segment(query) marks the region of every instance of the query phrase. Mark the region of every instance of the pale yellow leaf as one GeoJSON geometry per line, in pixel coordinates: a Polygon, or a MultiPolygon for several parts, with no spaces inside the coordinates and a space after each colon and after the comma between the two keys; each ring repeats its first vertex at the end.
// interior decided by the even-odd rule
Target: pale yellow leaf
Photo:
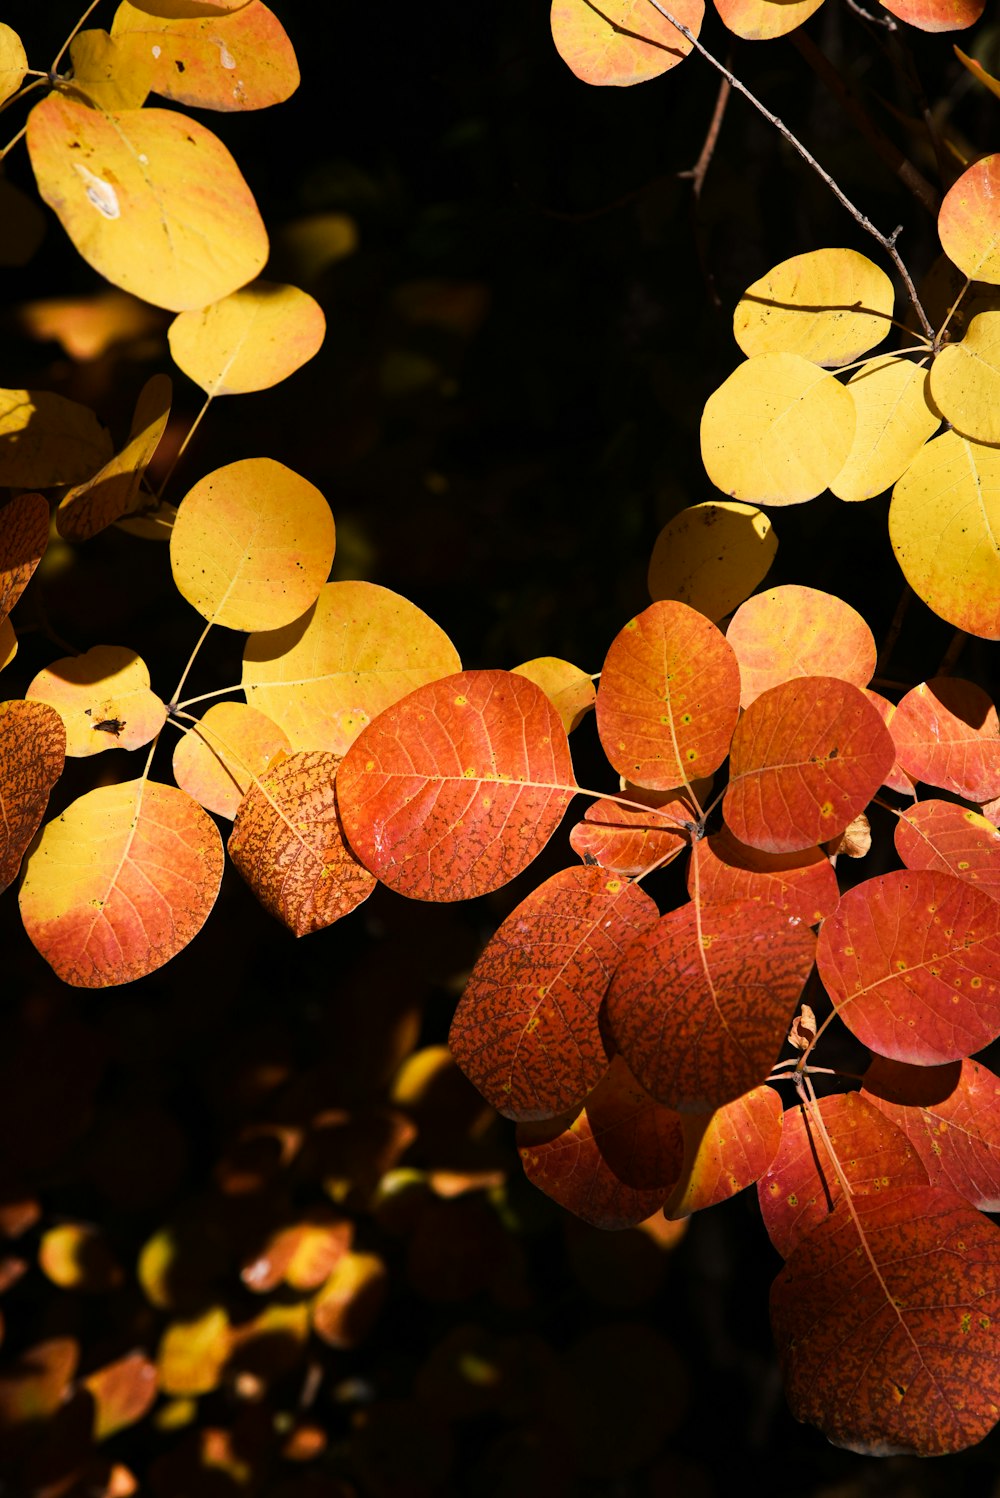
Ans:
{"type": "Polygon", "coordinates": [[[70,45],[73,83],[85,97],[87,102],[106,110],[127,110],[140,108],[149,94],[153,60],[145,55],[132,56],[117,40],[101,29],[90,29],[77,33],[70,45]]]}
{"type": "Polygon", "coordinates": [[[17,33],[7,24],[0,22],[0,104],[11,97],[19,89],[27,70],[28,63],[24,48],[17,33]]]}
{"type": "Polygon", "coordinates": [[[286,734],[261,712],[242,703],[226,701],[210,706],[195,728],[186,733],[174,747],[173,772],[178,784],[210,812],[233,819],[254,777],[262,775],[279,749],[288,753],[290,745],[286,734]]]}
{"type": "Polygon", "coordinates": [[[887,275],[868,258],[853,250],[826,248],[799,255],[782,262],[749,287],[738,304],[734,316],[734,337],[747,356],[769,353],[795,353],[819,365],[836,366],[852,362],[888,336],[894,301],[893,287],[887,275]]]}
{"type": "Polygon", "coordinates": [[[685,508],[667,524],[656,539],[648,571],[648,585],[652,600],[676,599],[689,605],[717,623],[748,597],[768,573],[779,544],[768,517],[753,506],[734,501],[711,501],[685,508]]]}
{"type": "Polygon", "coordinates": [[[172,323],[168,333],[171,354],[180,369],[212,397],[263,390],[282,381],[315,355],[325,335],[325,318],[317,301],[299,288],[259,280],[202,310],[183,312],[172,323]]]}
{"type": "Polygon", "coordinates": [[[547,656],[534,659],[514,668],[512,672],[535,682],[545,693],[556,708],[567,734],[577,727],[589,710],[593,708],[596,700],[596,689],[593,679],[579,668],[560,658],[547,656]]]}
{"type": "MultiPolygon", "coordinates": [[[[562,59],[580,80],[595,85],[628,86],[659,76],[678,64],[691,50],[691,42],[644,0],[606,0],[593,6],[585,0],[552,0],[550,19],[553,42],[562,59]]],[[[697,37],[704,17],[703,0],[676,0],[670,8],[679,20],[697,37]]]]}
{"type": "Polygon", "coordinates": [[[822,0],[716,0],[716,7],[723,22],[735,34],[747,40],[768,40],[783,36],[803,24],[822,5],[822,0]]]}
{"type": "Polygon", "coordinates": [[[831,491],[842,500],[855,502],[869,499],[892,486],[940,425],[940,418],[927,401],[927,367],[904,357],[885,355],[875,357],[851,375],[846,387],[854,402],[856,413],[855,437],[844,465],[830,485],[831,491]]]}
{"type": "Polygon", "coordinates": [[[0,389],[0,484],[24,488],[42,488],[78,482],[92,475],[112,454],[111,438],[89,408],[52,392],[0,389]]]}
{"type": "Polygon", "coordinates": [[[66,755],[70,757],[88,757],[113,748],[135,749],[149,742],[163,725],[167,714],[164,703],[150,689],[150,676],[144,661],[127,647],[99,645],[78,656],[58,660],[37,674],[27,689],[26,698],[46,703],[60,713],[67,731],[66,755]]]}
{"type": "Polygon", "coordinates": [[[936,357],[930,372],[930,393],[943,416],[960,434],[982,443],[1000,444],[1000,311],[982,312],[972,319],[961,342],[948,345],[936,357]]]}
{"type": "Polygon", "coordinates": [[[127,445],[91,478],[69,490],[60,503],[56,513],[56,528],[64,538],[77,541],[87,539],[130,512],[135,505],[143,475],[164,433],[169,416],[173,386],[167,376],[158,373],[149,379],[138,397],[127,445]]]}

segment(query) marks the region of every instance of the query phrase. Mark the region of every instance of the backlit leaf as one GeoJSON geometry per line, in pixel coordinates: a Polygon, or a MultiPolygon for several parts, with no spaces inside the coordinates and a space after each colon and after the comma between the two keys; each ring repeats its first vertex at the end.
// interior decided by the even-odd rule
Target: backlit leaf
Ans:
{"type": "Polygon", "coordinates": [[[335,802],[334,781],[339,758],[324,750],[283,755],[252,785],[241,804],[227,846],[235,865],[266,909],[298,936],[323,928],[352,911],[371,894],[376,882],[345,844],[335,802]]]}
{"type": "Polygon", "coordinates": [[[708,1112],[731,1101],[764,1082],[781,1049],[797,1001],[812,965],[816,939],[806,924],[787,912],[754,901],[699,906],[691,902],[669,913],[628,947],[614,976],[606,1003],[607,1020],[615,1043],[637,1080],[661,1103],[687,1111],[708,1112]]]}
{"type": "Polygon", "coordinates": [[[257,1293],[268,1293],[283,1283],[298,1291],[307,1292],[315,1290],[324,1283],[351,1246],[354,1226],[351,1220],[320,1209],[311,1213],[301,1221],[277,1230],[270,1235],[260,1253],[242,1267],[240,1277],[247,1288],[257,1293]]]}
{"type": "Polygon", "coordinates": [[[853,441],[856,419],[852,398],[834,376],[797,354],[768,352],[746,360],[706,401],[701,422],[701,453],[708,477],[719,489],[737,499],[755,504],[788,505],[812,500],[829,486],[845,463],[853,441]]]}
{"type": "MultiPolygon", "coordinates": [[[[734,337],[746,356],[774,353],[796,354],[818,365],[837,366],[854,361],[889,335],[895,293],[887,274],[865,256],[853,250],[825,248],[786,259],[749,287],[738,304],[734,316],[734,337]]],[[[767,8],[773,12],[802,8],[770,4],[767,8]]]]}
{"type": "Polygon", "coordinates": [[[178,785],[209,811],[233,820],[254,775],[261,776],[279,750],[288,753],[291,745],[282,730],[258,710],[237,702],[220,702],[208,708],[196,727],[188,731],[176,744],[173,756],[173,772],[178,785]]]}
{"type": "Polygon", "coordinates": [[[176,364],[211,397],[258,391],[279,383],[312,358],[321,346],[325,333],[325,317],[316,300],[296,287],[259,280],[200,310],[181,312],[168,329],[170,352],[176,364]]]}
{"type": "Polygon", "coordinates": [[[135,9],[157,18],[176,19],[217,16],[242,9],[251,0],[133,0],[135,9]]]}
{"type": "Polygon", "coordinates": [[[18,34],[8,25],[0,22],[0,105],[12,96],[21,85],[28,67],[28,60],[18,34]]]}
{"type": "Polygon", "coordinates": [[[131,1352],[89,1374],[82,1382],[94,1401],[94,1440],[98,1442],[139,1421],[148,1413],[158,1394],[156,1366],[142,1352],[131,1352]]]}
{"type": "Polygon", "coordinates": [[[636,886],[598,867],[577,867],[561,871],[544,882],[513,910],[490,940],[474,968],[454,1016],[449,1036],[450,1049],[461,1069],[499,1113],[517,1120],[548,1118],[579,1105],[604,1074],[608,1063],[598,1023],[599,1009],[624,947],[659,918],[654,901],[636,886]]]}
{"type": "Polygon", "coordinates": [[[41,488],[78,482],[91,476],[112,455],[111,439],[90,408],[51,392],[4,389],[0,392],[0,483],[14,487],[41,488]]]}
{"type": "Polygon", "coordinates": [[[865,688],[875,671],[877,651],[873,635],[861,615],[837,596],[799,585],[783,585],[755,595],[739,606],[725,634],[738,659],[742,686],[741,706],[746,708],[765,691],[786,681],[808,676],[831,676],[865,688]]]}
{"type": "Polygon", "coordinates": [[[181,501],[170,536],[170,556],[174,580],[181,594],[211,623],[238,630],[277,630],[298,620],[316,600],[328,576],[335,550],[335,525],[329,505],[318,489],[292,470],[269,458],[243,459],[213,471],[198,482],[181,501]]]}
{"type": "Polygon", "coordinates": [[[836,912],[822,925],[817,952],[818,973],[842,1020],[863,1043],[878,1054],[917,1065],[932,1065],[958,1059],[978,1050],[1000,1035],[1000,903],[966,881],[936,870],[902,870],[870,879],[845,893],[836,912]]]}
{"type": "MultiPolygon", "coordinates": [[[[914,591],[935,613],[958,628],[987,639],[1000,639],[1000,449],[975,443],[949,430],[926,444],[896,484],[889,513],[889,534],[899,565],[914,591]]],[[[1000,167],[997,173],[997,211],[1000,216],[1000,167]]],[[[1000,282],[1000,247],[996,279],[1000,282]]],[[[1000,221],[997,232],[1000,246],[1000,221]]]]}
{"type": "Polygon", "coordinates": [[[631,782],[655,789],[668,789],[713,772],[725,759],[739,710],[739,671],[734,653],[716,626],[687,605],[672,600],[655,603],[627,624],[612,643],[601,674],[596,711],[600,740],[613,767],[631,782]]]}
{"type": "Polygon", "coordinates": [[[957,432],[981,443],[1000,444],[1000,312],[984,312],[972,318],[962,340],[944,347],[935,359],[930,372],[930,389],[932,397],[944,417],[957,432]]]}
{"type": "Polygon", "coordinates": [[[722,809],[727,825],[740,841],[768,852],[792,852],[811,848],[839,834],[866,806],[891,769],[896,756],[893,741],[874,706],[859,687],[831,677],[806,677],[793,679],[762,693],[743,715],[733,736],[730,758],[730,780],[722,809]]]}
{"type": "Polygon", "coordinates": [[[569,662],[555,657],[539,657],[513,668],[513,672],[535,682],[545,693],[558,711],[567,734],[579,725],[586,713],[593,708],[596,698],[596,689],[590,676],[569,662]]]}
{"type": "Polygon", "coordinates": [[[694,844],[687,879],[689,894],[703,903],[756,900],[773,905],[809,925],[815,925],[832,913],[840,898],[836,875],[828,857],[817,847],[793,853],[768,853],[740,843],[728,828],[723,827],[720,831],[694,844]]]}
{"type": "Polygon", "coordinates": [[[773,1087],[763,1086],[750,1091],[708,1115],[686,1113],[682,1115],[685,1155],[679,1179],[664,1208],[667,1218],[677,1219],[725,1200],[758,1181],[774,1157],[782,1136],[782,1105],[780,1097],[773,1087]]]}
{"type": "Polygon", "coordinates": [[[341,1350],[348,1350],[358,1346],[367,1338],[377,1319],[389,1290],[389,1273],[383,1260],[373,1252],[351,1251],[342,1256],[328,1279],[315,1296],[311,1308],[312,1327],[318,1337],[328,1345],[341,1350]]]}
{"type": "Polygon", "coordinates": [[[753,506],[734,501],[710,501],[683,509],[658,535],[649,565],[647,586],[654,601],[675,599],[688,605],[715,622],[737,607],[762,581],[773,561],[779,544],[768,517],[753,506]]]}
{"type": "Polygon", "coordinates": [[[62,718],[66,733],[66,754],[71,757],[87,757],[114,748],[136,749],[149,742],[162,727],[167,714],[163,701],[150,690],[150,676],[144,661],[127,647],[98,645],[78,656],[62,658],[40,672],[31,683],[25,696],[54,708],[62,718]]]}
{"type": "Polygon", "coordinates": [[[177,1396],[197,1396],[211,1392],[219,1386],[224,1366],[230,1354],[232,1334],[227,1313],[222,1306],[211,1306],[195,1319],[171,1321],[165,1329],[160,1342],[156,1360],[159,1385],[163,1394],[177,1396]]]}
{"type": "Polygon", "coordinates": [[[910,869],[935,869],[965,879],[996,899],[1000,899],[1000,830],[978,812],[956,804],[939,800],[928,800],[918,803],[898,818],[894,837],[896,848],[902,862],[910,869]]]}
{"type": "Polygon", "coordinates": [[[10,1431],[19,1426],[44,1421],[55,1413],[64,1401],[79,1360],[80,1346],[73,1337],[54,1337],[36,1343],[28,1347],[9,1363],[0,1382],[0,1431],[10,1431]]]}
{"type": "Polygon", "coordinates": [[[139,109],[149,94],[153,68],[152,54],[122,47],[117,38],[100,29],[89,29],[78,32],[69,45],[73,83],[88,103],[109,111],[139,109]]]}
{"type": "Polygon", "coordinates": [[[39,827],[47,805],[50,792],[62,772],[65,759],[66,735],[62,720],[54,709],[42,703],[14,700],[0,703],[0,890],[6,889],[16,876],[24,853],[39,827]]]}
{"type": "Polygon", "coordinates": [[[716,0],[716,9],[727,27],[740,37],[750,40],[765,40],[782,36],[795,29],[810,17],[821,5],[823,0],[716,0]]]}
{"type": "Polygon", "coordinates": [[[667,802],[662,808],[645,810],[623,805],[616,800],[602,799],[592,804],[581,821],[570,832],[570,846],[587,863],[596,863],[606,870],[633,877],[648,871],[682,849],[687,839],[683,831],[673,830],[680,822],[691,823],[692,811],[687,803],[678,799],[667,802]]]}
{"type": "MultiPolygon", "coordinates": [[[[691,43],[643,0],[604,0],[596,7],[579,0],[551,0],[551,30],[557,51],[576,76],[589,84],[626,86],[654,78],[675,66],[691,51],[691,43]]],[[[704,13],[703,0],[678,0],[672,12],[695,36],[699,33],[704,13]]]]}
{"type": "MultiPolygon", "coordinates": [[[[938,219],[938,230],[942,246],[951,260],[970,279],[1000,285],[1000,154],[986,155],[966,170],[951,187],[942,203],[938,219]]],[[[980,0],[970,0],[974,7],[980,0]]]]}
{"type": "Polygon", "coordinates": [[[33,108],[27,123],[28,148],[40,195],[54,210],[82,257],[110,282],[158,306],[180,312],[216,301],[258,275],[268,255],[267,235],[253,198],[228,149],[204,127],[179,112],[156,109],[101,113],[54,91],[33,108]]]}
{"type": "Polygon", "coordinates": [[[166,785],[138,780],[99,787],[71,803],[59,818],[46,824],[29,858],[20,893],[21,914],[30,939],[64,982],[80,987],[104,987],[135,980],[160,967],[195,937],[215,902],[222,876],[223,853],[219,834],[209,816],[182,791],[166,785]]]}
{"type": "Polygon", "coordinates": [[[913,778],[951,791],[972,801],[985,802],[1000,793],[1000,721],[995,707],[982,688],[956,677],[939,677],[915,687],[900,700],[891,725],[900,764],[913,778]]]}
{"type": "MultiPolygon", "coordinates": [[[[915,797],[915,784],[896,760],[884,783],[886,787],[908,796],[915,797]]],[[[891,723],[896,711],[896,705],[868,687],[866,694],[878,711],[891,736],[891,723]]]]}
{"type": "Polygon", "coordinates": [[[0,508],[0,619],[6,619],[18,601],[46,549],[49,532],[49,505],[42,495],[31,493],[16,495],[0,508]]]}
{"type": "Polygon", "coordinates": [[[39,1243],[38,1266],[50,1281],[61,1288],[91,1294],[104,1294],[120,1285],[123,1279],[123,1272],[113,1255],[106,1238],[94,1225],[66,1222],[49,1229],[39,1243]]]}
{"type": "Polygon", "coordinates": [[[927,32],[936,32],[964,29],[974,24],[983,14],[986,0],[879,0],[885,9],[911,25],[927,32]]]}
{"type": "Polygon", "coordinates": [[[296,90],[301,77],[289,37],[275,15],[259,0],[236,7],[224,7],[230,14],[172,18],[146,14],[144,9],[122,0],[112,23],[112,36],[134,58],[152,60],[150,86],[152,91],[177,103],[225,111],[262,109],[284,101],[296,90]]]}
{"type": "Polygon", "coordinates": [[[772,1325],[790,1407],[797,1418],[818,1425],[833,1443],[860,1453],[940,1455],[980,1441],[1000,1416],[1000,1232],[956,1193],[928,1186],[902,1188],[854,1199],[854,1214],[834,1212],[798,1245],[775,1281],[771,1296],[772,1325]]]}
{"type": "Polygon", "coordinates": [[[385,711],[361,733],[347,752],[337,775],[337,800],[348,841],[365,866],[391,888],[410,897],[441,901],[473,898],[509,882],[535,858],[557,827],[576,789],[567,737],[555,709],[535,683],[501,670],[462,672],[422,686],[385,711]]]}
{"type": "Polygon", "coordinates": [[[56,523],[61,536],[71,540],[85,540],[134,509],[141,481],[164,433],[171,408],[172,384],[167,376],[159,374],[151,377],[139,394],[126,446],[86,482],[71,489],[62,499],[56,512],[56,523]]]}
{"type": "Polygon", "coordinates": [[[460,670],[462,664],[450,639],[421,609],[396,593],[366,581],[346,581],[326,584],[309,613],[286,628],[252,635],[245,648],[242,681],[248,700],[284,730],[294,749],[324,748],[343,755],[368,722],[414,689],[460,670]]]}
{"type": "Polygon", "coordinates": [[[852,444],[844,465],[830,484],[831,492],[844,501],[855,502],[868,499],[893,486],[940,425],[940,415],[927,403],[928,372],[925,366],[906,358],[886,355],[871,359],[849,377],[846,387],[855,404],[856,426],[852,444]]]}

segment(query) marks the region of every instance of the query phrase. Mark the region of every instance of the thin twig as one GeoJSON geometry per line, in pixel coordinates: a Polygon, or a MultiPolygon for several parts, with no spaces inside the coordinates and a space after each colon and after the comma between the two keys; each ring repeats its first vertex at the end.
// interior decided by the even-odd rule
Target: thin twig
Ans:
{"type": "Polygon", "coordinates": [[[701,152],[694,167],[677,174],[682,179],[688,179],[692,181],[693,196],[696,201],[700,198],[704,180],[717,143],[731,90],[731,84],[728,77],[724,75],[719,89],[713,113],[701,152]]]}
{"type": "Polygon", "coordinates": [[[65,53],[80,30],[101,0],[92,0],[84,13],[76,23],[57,54],[51,66],[51,73],[55,74],[65,53]]]}
{"type": "Polygon", "coordinates": [[[953,635],[948,647],[936,671],[935,676],[950,676],[968,640],[968,633],[958,628],[953,635]]]}

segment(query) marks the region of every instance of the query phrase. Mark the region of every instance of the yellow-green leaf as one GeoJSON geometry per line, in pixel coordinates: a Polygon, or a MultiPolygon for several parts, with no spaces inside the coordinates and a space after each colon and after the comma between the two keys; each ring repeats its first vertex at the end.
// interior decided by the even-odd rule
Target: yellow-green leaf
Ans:
{"type": "Polygon", "coordinates": [[[970,279],[1000,284],[1000,153],[984,157],[967,169],[946,194],[939,211],[938,229],[942,247],[953,262],[970,279]]]}
{"type": "MultiPolygon", "coordinates": [[[[675,66],[691,51],[691,43],[645,0],[604,0],[600,6],[591,6],[584,0],[551,0],[551,30],[556,49],[571,70],[585,82],[596,85],[628,86],[659,76],[675,66]]],[[[676,0],[671,12],[697,37],[705,14],[703,0],[676,0]]]]}
{"type": "Polygon", "coordinates": [[[852,398],[834,376],[797,354],[767,353],[748,358],[707,400],[701,422],[702,457],[711,483],[732,497],[755,504],[786,505],[808,501],[823,492],[844,465],[853,439],[856,419],[852,398]]]}
{"type": "Polygon", "coordinates": [[[325,335],[325,318],[319,305],[310,295],[293,286],[258,281],[203,309],[180,313],[167,332],[172,355],[179,368],[212,397],[263,390],[282,381],[315,355],[325,335]]]}
{"type": "Polygon", "coordinates": [[[113,454],[111,439],[89,408],[55,393],[0,388],[0,484],[26,488],[41,488],[78,482],[92,475],[113,454]]]}
{"type": "Polygon", "coordinates": [[[884,339],[889,332],[895,294],[887,274],[866,257],[853,250],[827,248],[799,255],[782,262],[749,287],[738,304],[734,316],[734,337],[745,355],[783,352],[797,354],[817,364],[835,367],[853,361],[884,339]]]}
{"type": "Polygon", "coordinates": [[[55,211],[80,254],[107,280],[158,306],[180,311],[217,301],[258,275],[268,255],[268,238],[254,199],[229,151],[209,130],[179,112],[156,109],[101,113],[54,92],[33,108],[28,120],[27,144],[40,195],[55,211]]]}
{"type": "Polygon", "coordinates": [[[62,536],[71,540],[87,539],[133,510],[144,473],[164,433],[169,416],[172,396],[172,383],[167,375],[157,374],[148,379],[138,398],[127,444],[89,480],[69,490],[62,500],[56,513],[57,528],[62,536]]]}
{"type": "Polygon", "coordinates": [[[889,513],[889,534],[899,565],[912,588],[935,613],[958,628],[986,639],[1000,639],[1000,451],[948,431],[928,443],[896,484],[889,513]]]}
{"type": "Polygon", "coordinates": [[[36,675],[25,696],[31,700],[46,703],[60,714],[66,730],[66,754],[70,757],[88,757],[113,748],[135,749],[149,742],[160,729],[166,719],[165,703],[150,690],[150,674],[142,659],[127,647],[100,645],[80,655],[59,660],[36,675]]]}
{"type": "Polygon", "coordinates": [[[140,108],[148,96],[152,71],[152,58],[144,52],[135,55],[102,29],[89,29],[78,33],[69,45],[73,82],[89,102],[105,110],[127,110],[140,108]]]}
{"type": "Polygon", "coordinates": [[[648,585],[652,600],[678,599],[717,623],[748,597],[768,573],[779,544],[768,517],[755,507],[736,501],[710,501],[683,509],[657,536],[648,570],[648,585]]]}
{"type": "Polygon", "coordinates": [[[548,656],[533,659],[514,668],[512,672],[535,682],[545,693],[559,714],[564,728],[568,733],[578,726],[587,712],[593,708],[596,700],[596,689],[592,677],[573,664],[560,658],[548,656]]]}
{"type": "Polygon", "coordinates": [[[288,738],[281,729],[261,712],[242,703],[228,701],[215,704],[206,711],[195,727],[181,737],[174,749],[173,770],[176,782],[210,812],[233,819],[254,777],[263,773],[277,752],[290,750],[288,738]]]}
{"type": "Polygon", "coordinates": [[[829,486],[838,498],[851,502],[869,499],[892,486],[939,427],[940,418],[927,401],[927,367],[904,357],[885,355],[875,357],[851,375],[846,387],[855,404],[856,422],[854,438],[844,466],[829,486]]]}
{"type": "Polygon", "coordinates": [[[716,0],[716,7],[723,22],[735,34],[747,40],[768,40],[785,35],[805,22],[821,5],[823,0],[716,0]]]}
{"type": "Polygon", "coordinates": [[[28,64],[24,48],[17,33],[7,24],[0,22],[0,103],[11,97],[20,86],[24,78],[28,64]]]}
{"type": "Polygon", "coordinates": [[[211,623],[238,630],[277,630],[299,619],[315,601],[329,573],[335,550],[335,524],[327,500],[309,481],[269,457],[241,460],[209,473],[190,490],[180,504],[170,537],[170,555],[174,580],[181,594],[211,623]]]}
{"type": "Polygon", "coordinates": [[[1000,444],[1000,312],[982,312],[972,319],[962,340],[943,348],[935,360],[930,373],[930,392],[942,415],[958,433],[983,443],[1000,444]]]}

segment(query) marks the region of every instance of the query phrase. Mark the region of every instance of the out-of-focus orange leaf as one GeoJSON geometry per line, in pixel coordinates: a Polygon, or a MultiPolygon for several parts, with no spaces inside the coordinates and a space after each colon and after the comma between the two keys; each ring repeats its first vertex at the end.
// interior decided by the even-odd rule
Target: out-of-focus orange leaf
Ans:
{"type": "Polygon", "coordinates": [[[90,408],[51,392],[10,389],[0,389],[0,483],[13,487],[42,488],[78,482],[89,477],[112,455],[111,439],[90,408]]]}
{"type": "Polygon", "coordinates": [[[260,1254],[242,1267],[241,1276],[243,1283],[256,1293],[269,1293],[283,1282],[294,1290],[306,1292],[315,1290],[326,1281],[341,1259],[350,1249],[353,1238],[354,1225],[351,1219],[328,1212],[314,1211],[301,1221],[272,1233],[260,1254]]]}
{"type": "Polygon", "coordinates": [[[383,1261],[376,1253],[351,1251],[342,1256],[328,1279],[312,1300],[311,1319],[314,1332],[329,1346],[347,1351],[361,1344],[369,1334],[381,1310],[389,1289],[389,1274],[383,1261]]]}
{"type": "Polygon", "coordinates": [[[50,792],[62,772],[65,759],[66,734],[61,718],[54,709],[42,703],[14,700],[0,703],[0,890],[5,889],[16,876],[24,853],[36,833],[46,809],[50,792]]]}
{"type": "Polygon", "coordinates": [[[574,851],[588,864],[599,864],[603,869],[632,877],[646,872],[682,849],[687,839],[678,824],[691,822],[693,811],[684,800],[677,799],[645,812],[614,800],[602,799],[591,805],[580,822],[570,830],[570,843],[574,851]]]}
{"type": "Polygon", "coordinates": [[[737,35],[748,40],[772,39],[785,35],[805,22],[822,5],[822,0],[716,0],[716,7],[726,26],[737,35]]]}
{"type": "Polygon", "coordinates": [[[220,1383],[222,1371],[230,1352],[232,1334],[228,1315],[222,1306],[212,1306],[193,1320],[169,1322],[161,1338],[156,1361],[159,1386],[163,1394],[195,1396],[212,1392],[220,1383]]]}
{"type": "Polygon", "coordinates": [[[672,1219],[681,1218],[725,1200],[758,1181],[775,1157],[782,1137],[782,1105],[780,1097],[772,1086],[760,1086],[707,1115],[685,1113],[681,1116],[684,1138],[684,1159],[678,1181],[664,1207],[665,1216],[672,1219]]]}
{"type": "Polygon", "coordinates": [[[7,23],[0,23],[0,105],[15,94],[24,79],[28,65],[28,60],[18,34],[7,23]]]}
{"type": "Polygon", "coordinates": [[[163,314],[138,298],[117,290],[108,288],[86,297],[44,299],[20,304],[15,314],[18,325],[29,336],[41,342],[57,342],[68,357],[78,362],[90,362],[117,345],[136,342],[159,333],[164,323],[163,314]]]}
{"type": "Polygon", "coordinates": [[[554,657],[540,657],[513,668],[514,673],[532,680],[544,691],[558,711],[567,734],[577,727],[587,712],[593,708],[596,698],[596,690],[591,677],[567,661],[554,657]]]}
{"type": "Polygon", "coordinates": [[[56,526],[64,538],[77,541],[87,539],[130,512],[134,506],[142,479],[164,433],[169,416],[172,396],[172,384],[167,376],[158,373],[148,381],[139,395],[126,446],[86,482],[70,489],[61,501],[56,512],[56,526]]]}
{"type": "Polygon", "coordinates": [[[909,811],[900,814],[894,833],[895,846],[902,862],[910,869],[935,869],[965,879],[996,899],[1000,899],[1000,830],[980,813],[952,802],[929,800],[916,803],[909,811]]]}
{"type": "Polygon", "coordinates": [[[80,1348],[73,1337],[57,1337],[39,1342],[28,1348],[0,1374],[0,1429],[9,1431],[25,1423],[44,1420],[54,1414],[62,1403],[77,1366],[80,1348]]]}
{"type": "Polygon", "coordinates": [[[43,496],[32,492],[15,496],[0,508],[0,621],[10,614],[31,578],[48,544],[49,522],[49,506],[43,496]]]}
{"type": "Polygon", "coordinates": [[[135,749],[149,742],[162,727],[166,717],[166,706],[150,689],[149,672],[143,660],[126,646],[98,645],[78,656],[62,658],[38,673],[29,686],[26,697],[57,710],[65,727],[67,756],[88,757],[113,748],[135,749]]]}
{"type": "Polygon", "coordinates": [[[209,811],[233,820],[254,776],[261,776],[277,752],[290,750],[288,738],[281,729],[257,709],[238,702],[220,702],[208,708],[196,727],[188,731],[176,744],[173,756],[173,771],[177,784],[209,811]]]}
{"type": "Polygon", "coordinates": [[[6,1191],[0,1197],[0,1230],[5,1238],[14,1239],[19,1238],[40,1220],[42,1213],[41,1205],[37,1199],[29,1195],[16,1192],[6,1191]]]}
{"type": "MultiPolygon", "coordinates": [[[[984,281],[993,285],[1000,284],[1000,154],[986,155],[966,170],[951,187],[942,203],[938,219],[938,230],[944,252],[970,280],[984,281]]],[[[975,6],[980,0],[970,0],[975,6]]]]}
{"type": "Polygon", "coordinates": [[[1000,721],[995,706],[980,686],[952,677],[939,677],[915,687],[902,698],[891,723],[900,765],[915,779],[942,787],[972,801],[985,802],[1000,793],[1000,721]]]}
{"type": "Polygon", "coordinates": [[[83,987],[103,987],[132,981],[160,967],[193,940],[216,901],[223,868],[223,851],[216,825],[190,797],[174,787],[139,780],[95,788],[72,803],[57,820],[48,822],[28,861],[19,897],[22,917],[30,939],[64,982],[83,987]]]}
{"type": "Polygon", "coordinates": [[[141,52],[123,47],[117,38],[100,29],[88,29],[76,33],[69,46],[73,85],[88,103],[109,111],[139,109],[148,97],[153,71],[153,59],[149,51],[141,52]]]}
{"type": "Polygon", "coordinates": [[[836,596],[800,585],[784,585],[755,595],[740,606],[727,628],[726,637],[738,659],[742,686],[741,705],[745,709],[766,690],[786,681],[809,676],[835,677],[865,688],[874,673],[877,653],[873,634],[860,614],[836,596]]]}
{"type": "Polygon", "coordinates": [[[829,859],[818,847],[794,853],[766,853],[739,842],[726,826],[721,831],[693,844],[687,879],[688,893],[704,904],[754,900],[774,905],[810,925],[816,925],[835,909],[840,897],[836,876],[829,859]]]}
{"type": "Polygon", "coordinates": [[[94,1399],[94,1440],[100,1441],[141,1420],[150,1409],[158,1393],[156,1366],[140,1352],[132,1352],[90,1374],[82,1383],[94,1399]]]}
{"type": "Polygon", "coordinates": [[[296,287],[259,280],[202,310],[181,312],[171,325],[168,334],[171,355],[178,366],[211,397],[263,390],[281,382],[312,358],[322,344],[326,327],[323,311],[314,298],[296,287]]]}
{"type": "Polygon", "coordinates": [[[926,32],[939,32],[967,28],[979,20],[984,11],[986,0],[879,0],[885,9],[911,25],[926,32]]]}
{"type": "MultiPolygon", "coordinates": [[[[553,39],[558,53],[578,78],[592,85],[629,86],[661,75],[682,61],[691,51],[691,42],[644,0],[604,0],[598,5],[590,5],[581,0],[552,0],[550,21],[553,39]]],[[[678,20],[697,37],[704,17],[704,0],[675,0],[672,9],[678,20]]]]}
{"type": "Polygon", "coordinates": [[[39,1246],[38,1265],[50,1281],[61,1288],[95,1294],[103,1294],[122,1283],[122,1271],[101,1231],[96,1226],[74,1223],[64,1223],[50,1229],[44,1234],[39,1246]]]}

